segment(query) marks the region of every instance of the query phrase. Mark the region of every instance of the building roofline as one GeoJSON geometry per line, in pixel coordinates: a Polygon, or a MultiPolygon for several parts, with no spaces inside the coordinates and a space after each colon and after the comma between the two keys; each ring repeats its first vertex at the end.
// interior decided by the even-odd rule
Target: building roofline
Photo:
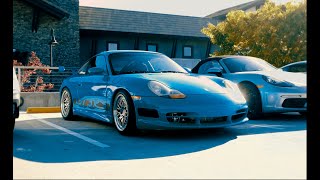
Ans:
{"type": "Polygon", "coordinates": [[[193,16],[181,15],[174,14],[162,13],[153,12],[145,11],[128,10],[121,9],[107,8],[100,7],[86,6],[79,6],[79,8],[88,8],[99,9],[104,10],[106,9],[116,11],[128,12],[141,13],[146,13],[150,14],[163,15],[176,16],[183,17],[194,18],[209,19],[208,17],[193,16]]]}
{"type": "Polygon", "coordinates": [[[210,18],[190,16],[185,16],[169,14],[153,13],[149,12],[133,11],[105,8],[85,6],[79,6],[79,14],[80,30],[92,30],[129,33],[148,34],[170,35],[177,36],[204,37],[206,37],[201,31],[202,28],[207,26],[208,23],[216,24],[216,21],[210,18]],[[130,19],[126,22],[125,19],[130,19]]]}
{"type": "Polygon", "coordinates": [[[265,0],[254,0],[252,1],[235,6],[218,11],[213,13],[206,16],[204,17],[209,18],[213,18],[227,15],[230,11],[237,10],[245,10],[250,8],[250,7],[262,5],[267,1],[265,0]]]}
{"type": "Polygon", "coordinates": [[[104,33],[106,33],[114,35],[128,35],[136,37],[149,37],[156,36],[162,38],[167,38],[172,39],[170,38],[179,39],[199,39],[203,40],[210,39],[206,36],[201,36],[183,35],[162,34],[148,33],[133,32],[121,31],[117,31],[99,30],[91,28],[85,28],[79,27],[80,33],[81,34],[86,35],[86,33],[92,34],[93,33],[97,35],[104,35],[104,33]]]}
{"type": "Polygon", "coordinates": [[[26,2],[34,6],[39,8],[45,12],[49,14],[58,19],[62,19],[62,18],[70,16],[68,15],[70,14],[66,11],[46,0],[23,0],[26,2]]]}

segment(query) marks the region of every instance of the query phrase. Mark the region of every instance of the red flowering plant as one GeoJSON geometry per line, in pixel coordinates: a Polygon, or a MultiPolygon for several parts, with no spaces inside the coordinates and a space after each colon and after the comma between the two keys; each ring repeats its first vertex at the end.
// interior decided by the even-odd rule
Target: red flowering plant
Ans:
{"type": "MultiPolygon", "coordinates": [[[[30,69],[22,69],[20,80],[21,92],[43,92],[44,90],[48,90],[53,88],[55,84],[49,83],[45,84],[43,78],[41,75],[47,74],[51,74],[51,70],[49,69],[39,69],[35,67],[50,67],[47,65],[43,64],[37,56],[35,52],[32,51],[27,66],[32,66],[36,68],[30,69]],[[35,80],[32,83],[32,78],[30,77],[33,77],[36,76],[35,80]]],[[[23,64],[22,63],[17,61],[18,60],[13,60],[13,66],[23,66],[23,64]]]]}

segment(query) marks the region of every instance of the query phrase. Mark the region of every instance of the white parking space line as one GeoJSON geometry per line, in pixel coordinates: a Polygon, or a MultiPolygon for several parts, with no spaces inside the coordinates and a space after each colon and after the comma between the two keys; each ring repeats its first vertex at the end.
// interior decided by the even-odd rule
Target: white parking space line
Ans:
{"type": "Polygon", "coordinates": [[[87,142],[102,148],[109,147],[110,147],[110,146],[99,142],[88,137],[84,136],[80,134],[65,128],[52,123],[45,120],[39,119],[37,120],[48,125],[55,128],[67,133],[74,136],[87,142]]]}

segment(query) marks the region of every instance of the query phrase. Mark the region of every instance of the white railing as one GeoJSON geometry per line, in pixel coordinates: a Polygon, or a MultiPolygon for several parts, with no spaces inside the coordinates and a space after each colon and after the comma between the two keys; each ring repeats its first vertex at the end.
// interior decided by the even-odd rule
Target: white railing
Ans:
{"type": "Polygon", "coordinates": [[[62,67],[49,67],[27,66],[14,66],[21,89],[22,92],[58,92],[63,80],[68,77],[74,73],[75,73],[78,68],[76,67],[64,67],[64,71],[62,67]]]}

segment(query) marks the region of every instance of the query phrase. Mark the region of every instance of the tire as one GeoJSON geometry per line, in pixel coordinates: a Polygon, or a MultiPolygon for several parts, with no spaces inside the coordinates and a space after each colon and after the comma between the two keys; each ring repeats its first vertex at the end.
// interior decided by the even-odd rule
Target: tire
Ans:
{"type": "Polygon", "coordinates": [[[248,118],[251,119],[257,119],[262,117],[262,105],[261,98],[260,94],[258,90],[254,85],[248,84],[240,84],[239,87],[245,98],[247,102],[248,106],[248,118]]]}
{"type": "Polygon", "coordinates": [[[62,91],[60,101],[61,114],[63,118],[63,119],[68,120],[73,120],[74,117],[73,112],[73,108],[72,97],[70,91],[66,88],[65,87],[62,91]]]}
{"type": "Polygon", "coordinates": [[[137,129],[136,126],[136,119],[133,102],[132,101],[129,95],[125,91],[121,90],[115,95],[113,102],[112,108],[113,116],[114,123],[116,127],[118,132],[123,135],[131,135],[135,134],[137,129]]]}

